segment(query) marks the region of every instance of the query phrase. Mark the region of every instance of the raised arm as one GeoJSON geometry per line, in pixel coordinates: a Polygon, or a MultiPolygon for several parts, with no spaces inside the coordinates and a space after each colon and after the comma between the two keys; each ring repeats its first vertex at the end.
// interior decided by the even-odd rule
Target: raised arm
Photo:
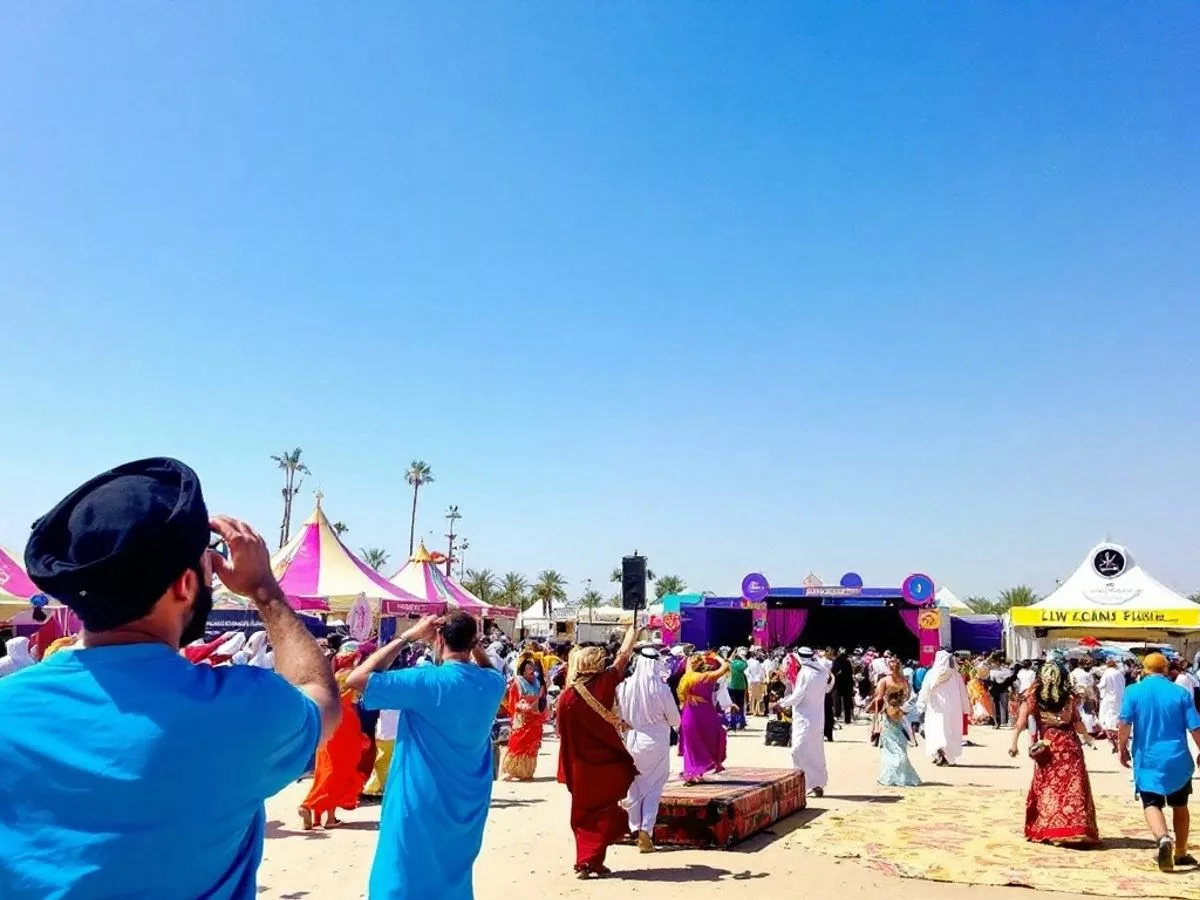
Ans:
{"type": "Polygon", "coordinates": [[[728,674],[731,668],[729,661],[722,661],[721,667],[714,671],[705,673],[701,676],[701,680],[706,681],[716,681],[728,674]]]}
{"type": "Polygon", "coordinates": [[[251,599],[257,609],[274,652],[276,672],[312,700],[319,709],[321,721],[321,742],[325,741],[337,727],[341,714],[339,693],[330,668],[314,638],[288,604],[271,570],[270,557],[264,539],[246,523],[219,515],[210,522],[212,528],[225,542],[229,549],[229,560],[214,552],[210,556],[213,570],[229,590],[251,599]]]}
{"type": "Polygon", "coordinates": [[[619,649],[612,666],[623,673],[630,661],[639,631],[636,620],[636,613],[635,613],[633,622],[627,631],[622,644],[619,649]]]}
{"type": "Polygon", "coordinates": [[[377,650],[353,670],[348,677],[346,683],[348,687],[361,692],[366,690],[368,680],[375,672],[388,670],[405,645],[413,641],[426,639],[433,634],[439,619],[435,616],[426,616],[402,634],[377,650]]]}

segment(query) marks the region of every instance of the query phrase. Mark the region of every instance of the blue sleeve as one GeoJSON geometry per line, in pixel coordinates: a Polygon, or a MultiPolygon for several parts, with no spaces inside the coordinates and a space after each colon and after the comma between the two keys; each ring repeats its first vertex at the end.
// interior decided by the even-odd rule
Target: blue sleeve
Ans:
{"type": "Polygon", "coordinates": [[[1185,711],[1188,732],[1200,729],[1200,714],[1197,710],[1192,692],[1188,691],[1184,699],[1185,711]]]}
{"type": "Polygon", "coordinates": [[[303,775],[316,752],[321,730],[320,713],[316,703],[280,676],[267,669],[247,666],[231,666],[214,670],[223,676],[222,699],[229,700],[237,718],[237,727],[229,736],[229,744],[239,769],[246,772],[248,791],[263,801],[303,775]]]}
{"type": "Polygon", "coordinates": [[[1124,692],[1119,717],[1119,721],[1126,724],[1132,724],[1134,712],[1134,691],[1130,689],[1124,692]]]}
{"type": "Polygon", "coordinates": [[[400,670],[373,673],[369,677],[361,701],[364,708],[368,710],[410,710],[422,706],[427,695],[431,672],[436,672],[435,667],[414,667],[400,670]]]}

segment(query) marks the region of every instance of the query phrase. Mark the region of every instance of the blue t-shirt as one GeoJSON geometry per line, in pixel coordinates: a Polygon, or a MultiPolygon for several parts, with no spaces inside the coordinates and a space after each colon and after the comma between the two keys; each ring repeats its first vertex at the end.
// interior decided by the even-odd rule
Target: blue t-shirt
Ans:
{"type": "Polygon", "coordinates": [[[1200,718],[1191,692],[1158,675],[1147,677],[1125,690],[1119,720],[1132,726],[1132,751],[1135,787],[1138,791],[1166,795],[1173,793],[1184,787],[1193,776],[1195,765],[1188,742],[1190,730],[1200,729],[1200,718]]]}
{"type": "Polygon", "coordinates": [[[469,900],[473,897],[472,868],[480,849],[491,796],[493,773],[491,733],[505,689],[505,680],[498,671],[458,662],[371,674],[362,701],[365,708],[400,710],[394,754],[383,802],[379,835],[368,891],[369,900],[469,900]]]}
{"type": "Polygon", "coordinates": [[[195,900],[248,900],[256,896],[256,871],[262,856],[265,820],[263,801],[300,776],[321,734],[317,705],[280,677],[262,668],[194,666],[162,643],[63,651],[0,682],[0,898],[7,900],[195,900]]]}

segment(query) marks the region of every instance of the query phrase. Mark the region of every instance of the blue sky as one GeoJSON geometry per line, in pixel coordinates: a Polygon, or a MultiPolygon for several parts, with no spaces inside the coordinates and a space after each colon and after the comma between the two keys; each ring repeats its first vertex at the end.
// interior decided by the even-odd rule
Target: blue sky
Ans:
{"type": "Polygon", "coordinates": [[[1200,430],[1200,109],[1200,8],[1193,4],[426,3],[349,5],[212,2],[198,5],[9,3],[0,13],[0,278],[8,433],[0,459],[0,542],[20,548],[30,521],[90,474],[139,455],[176,454],[200,470],[211,505],[278,532],[280,483],[268,456],[298,445],[353,546],[406,547],[409,497],[401,472],[413,457],[430,461],[437,479],[423,495],[419,531],[442,537],[446,505],[460,505],[471,567],[563,571],[575,593],[635,547],[694,587],[732,593],[747,570],[793,585],[812,568],[829,580],[852,568],[870,583],[893,583],[919,569],[966,596],[1025,582],[1046,591],[1108,533],[1162,579],[1184,591],[1198,590],[1196,451],[1200,430]]]}

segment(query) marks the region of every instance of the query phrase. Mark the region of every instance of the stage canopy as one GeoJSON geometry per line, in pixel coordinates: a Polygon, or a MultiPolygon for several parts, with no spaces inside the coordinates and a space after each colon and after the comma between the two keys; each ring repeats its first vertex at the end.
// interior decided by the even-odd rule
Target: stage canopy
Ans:
{"type": "Polygon", "coordinates": [[[445,608],[440,604],[430,604],[423,598],[411,594],[389,581],[361,560],[348,549],[333,530],[323,511],[318,497],[316,509],[300,530],[272,559],[273,570],[290,604],[298,610],[313,610],[348,611],[358,597],[364,596],[375,606],[385,602],[405,606],[405,612],[436,613],[445,608]]]}
{"type": "Polygon", "coordinates": [[[1105,542],[1092,548],[1075,572],[1046,598],[1028,607],[1016,607],[1009,612],[1012,636],[1025,657],[1034,657],[1042,648],[1035,643],[1042,638],[1069,638],[1090,636],[1096,633],[1109,640],[1157,640],[1200,632],[1200,606],[1164,585],[1137,564],[1129,550],[1121,545],[1105,542]]]}
{"type": "MultiPolygon", "coordinates": [[[[444,608],[448,604],[477,617],[515,619],[517,615],[517,609],[492,605],[477,597],[440,569],[422,541],[410,559],[391,579],[392,585],[407,595],[416,597],[426,603],[444,608]]],[[[411,610],[401,608],[400,604],[388,601],[381,607],[384,614],[406,613],[411,610]]]]}

